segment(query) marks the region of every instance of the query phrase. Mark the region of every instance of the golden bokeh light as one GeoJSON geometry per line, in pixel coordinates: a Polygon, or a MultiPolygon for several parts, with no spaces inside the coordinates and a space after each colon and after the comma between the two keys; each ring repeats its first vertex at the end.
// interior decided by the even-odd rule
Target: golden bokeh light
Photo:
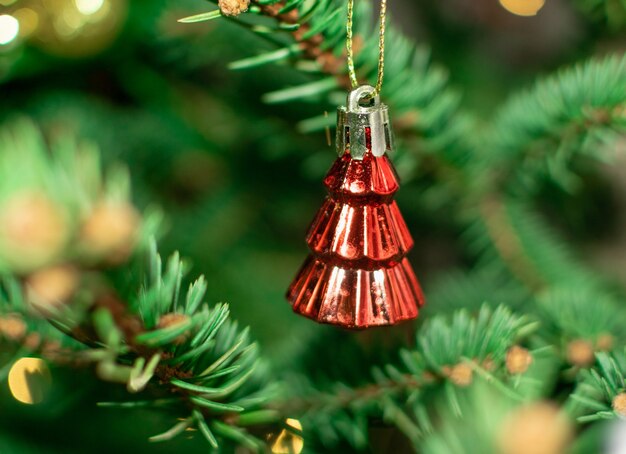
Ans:
{"type": "Polygon", "coordinates": [[[556,405],[550,402],[534,402],[522,406],[514,410],[503,419],[498,436],[499,453],[504,454],[558,454],[570,451],[567,447],[573,434],[573,426],[567,415],[556,405]]]}
{"type": "Polygon", "coordinates": [[[4,45],[15,42],[33,44],[47,53],[64,57],[82,57],[92,55],[104,50],[113,43],[123,26],[126,19],[129,0],[0,0],[0,5],[8,6],[0,17],[0,48],[4,45]]]}
{"type": "Polygon", "coordinates": [[[39,16],[36,11],[30,8],[20,8],[11,14],[19,21],[19,35],[23,37],[27,37],[31,35],[36,31],[39,24],[39,16]]]}
{"type": "Polygon", "coordinates": [[[76,270],[72,267],[67,265],[57,265],[42,269],[30,274],[25,283],[28,300],[35,310],[41,311],[45,314],[60,308],[70,300],[78,286],[80,276],[76,270]]]}
{"type": "Polygon", "coordinates": [[[537,14],[540,9],[544,6],[546,0],[499,0],[500,4],[508,11],[516,15],[523,16],[533,16],[537,14]]]}
{"type": "Polygon", "coordinates": [[[20,27],[19,21],[14,17],[10,15],[5,14],[0,16],[0,45],[6,45],[10,43],[18,36],[20,27]]]}
{"type": "Polygon", "coordinates": [[[52,380],[49,369],[44,361],[38,358],[21,358],[14,363],[10,370],[8,377],[8,383],[10,391],[13,397],[20,402],[31,405],[39,403],[43,401],[50,388],[52,380]]]}
{"type": "Polygon", "coordinates": [[[299,431],[302,431],[302,426],[299,420],[291,418],[287,418],[286,420],[286,424],[291,427],[294,428],[299,431]]]}
{"type": "Polygon", "coordinates": [[[104,0],[74,0],[76,8],[81,14],[85,15],[89,15],[94,14],[100,10],[103,6],[105,4],[104,0]]]}
{"type": "MultiPolygon", "coordinates": [[[[304,446],[304,442],[302,437],[286,429],[283,429],[272,445],[271,452],[275,454],[300,454],[302,451],[304,446]]],[[[289,418],[284,422],[292,428],[302,432],[302,424],[296,419],[289,418]]]]}

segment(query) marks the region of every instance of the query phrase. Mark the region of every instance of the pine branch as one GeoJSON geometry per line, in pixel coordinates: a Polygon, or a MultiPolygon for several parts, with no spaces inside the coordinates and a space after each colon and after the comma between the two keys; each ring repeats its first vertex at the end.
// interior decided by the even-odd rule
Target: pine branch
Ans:
{"type": "Polygon", "coordinates": [[[596,356],[596,367],[581,372],[581,380],[575,392],[570,398],[569,407],[573,413],[584,413],[577,418],[581,422],[591,422],[604,419],[612,419],[623,418],[626,414],[626,353],[622,350],[611,354],[599,352],[596,356]]]}
{"type": "MultiPolygon", "coordinates": [[[[316,62],[322,72],[336,77],[338,85],[348,89],[350,88],[350,81],[346,74],[341,73],[345,66],[345,62],[334,54],[331,50],[323,49],[324,37],[320,32],[316,33],[312,33],[312,26],[308,23],[302,20],[306,15],[312,13],[299,14],[298,4],[303,2],[290,2],[288,9],[284,2],[277,1],[272,4],[263,4],[257,0],[253,0],[254,4],[258,5],[261,14],[274,19],[282,23],[298,26],[291,33],[294,39],[298,44],[306,59],[316,62]],[[290,11],[282,12],[287,9],[290,11]]],[[[336,15],[335,10],[329,16],[336,15]]]]}
{"type": "Polygon", "coordinates": [[[485,261],[499,258],[517,278],[529,288],[535,291],[541,290],[546,284],[544,277],[537,272],[521,241],[518,232],[508,216],[507,207],[500,199],[494,196],[483,201],[481,205],[481,217],[475,221],[469,232],[475,238],[473,242],[474,251],[485,261]],[[488,254],[492,249],[496,253],[492,255],[488,254]]]}
{"type": "Polygon", "coordinates": [[[8,374],[10,366],[25,355],[38,355],[48,358],[58,364],[75,368],[82,368],[87,367],[90,361],[80,356],[84,349],[82,345],[53,327],[46,320],[39,317],[33,317],[31,306],[24,297],[19,281],[3,276],[0,280],[0,349],[4,354],[4,364],[0,368],[0,379],[5,380],[8,374]]]}
{"type": "MultiPolygon", "coordinates": [[[[39,241],[36,250],[18,242],[0,242],[0,268],[13,276],[2,283],[0,330],[3,338],[26,346],[29,330],[51,337],[42,344],[45,351],[57,336],[67,343],[63,357],[95,365],[100,377],[124,383],[132,393],[145,389],[147,399],[103,404],[108,406],[162,408],[185,417],[152,441],[166,441],[195,426],[213,449],[223,445],[224,438],[257,451],[263,448],[248,426],[262,426],[288,415],[301,414],[306,434],[316,430],[328,445],[345,438],[354,447],[367,447],[368,427],[382,420],[403,432],[420,452],[452,452],[470,439],[481,453],[493,450],[493,426],[521,400],[536,397],[524,386],[540,380],[545,390],[553,383],[534,371],[519,372],[540,356],[515,345],[550,340],[555,346],[582,338],[599,351],[602,335],[623,344],[623,312],[604,290],[602,282],[580,266],[529,208],[535,182],[546,176],[570,185],[571,177],[560,172],[572,159],[592,154],[597,135],[610,139],[623,128],[623,104],[612,105],[621,95],[623,63],[598,64],[526,95],[538,123],[513,102],[505,108],[493,130],[486,155],[500,173],[467,164],[475,148],[466,117],[457,114],[458,99],[447,89],[445,77],[431,67],[421,51],[398,37],[389,66],[397,65],[387,85],[391,107],[397,107],[406,137],[419,137],[424,148],[464,171],[453,185],[471,209],[477,199],[481,212],[469,235],[474,241],[484,279],[495,285],[507,269],[530,289],[522,298],[541,293],[538,306],[544,322],[539,339],[526,339],[536,324],[505,309],[477,309],[481,291],[465,295],[464,286],[445,296],[452,306],[469,305],[469,311],[457,311],[449,318],[434,317],[417,333],[417,347],[403,350],[400,359],[374,370],[370,379],[359,386],[302,382],[294,386],[292,401],[280,402],[270,386],[258,352],[248,333],[229,321],[227,306],[208,307],[203,301],[207,283],[200,277],[184,292],[186,266],[176,254],[163,266],[154,243],[147,242],[154,223],[143,217],[140,227],[132,220],[132,242],[90,249],[99,230],[86,227],[103,197],[129,207],[127,178],[102,179],[97,158],[73,142],[49,154],[45,141],[31,142],[37,134],[27,127],[1,136],[0,147],[10,152],[0,157],[1,229],[16,215],[11,200],[23,203],[22,195],[36,193],[44,198],[26,199],[54,227],[31,233],[27,239],[39,241]],[[66,278],[78,275],[84,302],[69,295],[33,295],[38,283],[51,268],[66,278]],[[34,302],[54,324],[54,329],[28,317],[34,302]],[[143,249],[147,249],[148,269],[139,270],[127,260],[143,249]],[[488,174],[495,175],[486,189],[472,183],[488,174]],[[599,89],[587,86],[595,77],[609,94],[603,100],[599,89]],[[563,147],[557,159],[545,152],[554,146],[563,147]],[[64,231],[63,237],[46,237],[46,233],[64,231]],[[618,78],[604,73],[617,68],[618,78]]],[[[287,60],[309,74],[312,62],[321,78],[303,86],[282,90],[265,98],[276,103],[323,93],[334,103],[341,82],[343,33],[337,1],[315,2],[318,9],[304,22],[298,1],[279,4],[258,0],[254,11],[276,21],[276,27],[249,26],[256,34],[287,34],[291,38],[285,48],[239,63],[239,68],[287,60]]],[[[583,382],[573,400],[588,407],[588,420],[624,416],[624,361],[618,353],[600,354],[593,370],[575,365],[583,382]]],[[[375,60],[374,38],[364,40],[359,69],[371,77],[375,60]]],[[[556,356],[545,368],[553,375],[564,363],[556,356]]],[[[326,124],[313,118],[316,128],[326,124]]]]}
{"type": "Polygon", "coordinates": [[[602,60],[591,60],[584,65],[569,69],[537,83],[533,89],[516,95],[500,109],[485,136],[487,147],[477,165],[469,170],[476,175],[469,180],[487,182],[485,186],[473,188],[479,193],[481,216],[474,216],[468,234],[474,252],[481,257],[482,264],[487,267],[502,264],[534,293],[552,285],[563,285],[567,282],[583,282],[598,289],[602,284],[594,274],[583,267],[564,243],[559,241],[546,225],[530,208],[530,201],[542,180],[548,178],[571,188],[577,177],[568,169],[573,160],[581,156],[605,159],[598,151],[608,154],[609,145],[626,132],[626,117],[623,110],[626,105],[626,58],[610,57],[602,60]],[[505,190],[506,197],[500,195],[505,190]]]}
{"type": "Polygon", "coordinates": [[[538,304],[545,326],[553,328],[558,332],[560,336],[568,340],[584,339],[595,345],[598,350],[611,350],[614,345],[623,345],[626,338],[622,328],[626,322],[626,315],[618,302],[612,295],[587,286],[583,283],[573,281],[562,287],[555,287],[541,295],[538,300],[538,304]]]}
{"type": "MultiPolygon", "coordinates": [[[[396,30],[393,24],[389,24],[387,31],[387,46],[389,50],[386,54],[386,81],[384,93],[385,101],[395,111],[393,120],[396,133],[408,140],[416,141],[420,149],[437,156],[444,167],[453,169],[464,164],[470,157],[473,145],[471,140],[474,120],[460,109],[460,96],[447,86],[447,74],[443,69],[430,63],[428,50],[416,45],[396,30]]],[[[288,3],[277,1],[253,1],[250,13],[270,17],[281,24],[298,25],[296,29],[284,31],[280,26],[269,32],[272,36],[289,33],[294,44],[230,65],[240,69],[248,69],[264,64],[291,61],[296,68],[306,73],[315,73],[324,78],[298,87],[291,87],[266,95],[264,99],[276,102],[324,98],[334,107],[350,87],[343,56],[345,44],[345,3],[338,0],[324,0],[317,2],[297,0],[288,3]],[[314,71],[308,71],[312,63],[314,71]]],[[[362,80],[374,79],[378,58],[378,40],[370,25],[372,9],[368,2],[357,5],[355,13],[357,51],[356,66],[362,80]]],[[[311,133],[332,125],[333,119],[322,115],[301,121],[301,129],[311,133]]],[[[269,34],[267,29],[258,30],[251,26],[263,39],[269,34]]],[[[245,24],[242,15],[232,20],[245,24]]]]}
{"type": "Polygon", "coordinates": [[[561,240],[547,223],[533,212],[528,205],[511,196],[504,198],[488,195],[483,202],[480,217],[475,217],[471,225],[465,233],[465,237],[472,253],[479,258],[478,267],[495,276],[503,272],[512,276],[521,284],[527,288],[527,297],[540,295],[553,289],[572,287],[592,293],[599,297],[604,297],[610,287],[608,282],[591,270],[586,268],[580,259],[565,242],[561,240]]]}
{"type": "Polygon", "coordinates": [[[614,56],[601,59],[593,59],[540,81],[530,90],[526,90],[512,97],[496,114],[486,138],[487,143],[485,160],[480,166],[487,174],[494,173],[496,184],[529,198],[536,191],[537,182],[547,177],[569,188],[577,181],[568,167],[575,158],[585,155],[598,160],[605,159],[610,144],[626,133],[626,56],[614,56]]]}
{"type": "Polygon", "coordinates": [[[606,23],[612,31],[618,31],[626,25],[626,5],[623,1],[603,0],[575,0],[575,5],[592,19],[603,24],[606,23]]]}
{"type": "Polygon", "coordinates": [[[453,407],[458,398],[457,393],[479,378],[488,381],[501,392],[510,397],[519,399],[509,380],[527,370],[514,369],[510,357],[513,347],[537,328],[535,324],[513,314],[502,305],[493,311],[485,304],[474,318],[465,310],[456,311],[451,317],[438,316],[428,320],[416,335],[416,348],[401,350],[398,364],[388,364],[381,368],[375,368],[372,373],[373,382],[357,387],[352,387],[339,383],[332,384],[329,390],[320,389],[318,384],[314,385],[301,377],[290,384],[292,392],[281,408],[284,414],[298,414],[303,424],[305,436],[320,432],[320,438],[327,440],[348,439],[356,449],[367,447],[367,420],[383,420],[401,430],[410,427],[419,433],[433,425],[421,396],[427,393],[445,395],[453,407]]]}
{"type": "MultiPolygon", "coordinates": [[[[102,380],[124,383],[131,394],[148,389],[156,394],[151,400],[120,402],[121,407],[169,408],[175,415],[187,412],[188,416],[164,434],[154,437],[152,441],[164,441],[195,425],[213,447],[225,439],[259,448],[262,444],[243,427],[274,422],[279,416],[276,412],[260,410],[273,395],[256,344],[250,341],[248,332],[229,320],[228,306],[219,304],[210,309],[203,300],[208,285],[202,276],[192,283],[186,292],[182,288],[186,267],[176,254],[169,259],[164,270],[154,240],[145,238],[155,225],[146,216],[140,225],[128,200],[129,188],[126,178],[105,178],[100,170],[98,151],[68,138],[53,146],[51,154],[33,123],[23,120],[4,128],[0,134],[0,148],[7,151],[0,156],[1,195],[4,204],[0,258],[6,276],[0,285],[0,336],[31,350],[38,349],[44,354],[51,353],[45,344],[65,337],[64,344],[47,356],[51,360],[77,367],[93,365],[102,380]],[[55,334],[34,346],[26,332],[30,326],[42,335],[55,334]],[[102,199],[117,209],[112,214],[102,208],[102,199]],[[75,231],[80,235],[73,243],[67,240],[75,231]],[[44,318],[57,330],[42,326],[44,318]],[[145,254],[149,266],[141,266],[145,254]]],[[[18,348],[13,354],[22,356],[26,350],[18,348]]]]}
{"type": "MultiPolygon", "coordinates": [[[[324,49],[325,36],[321,33],[330,26],[332,21],[340,10],[331,8],[331,2],[325,0],[315,4],[307,11],[301,14],[299,10],[303,8],[304,0],[291,1],[288,6],[281,0],[265,1],[252,0],[250,12],[273,19],[280,24],[274,32],[284,31],[291,35],[296,44],[287,48],[240,62],[231,63],[231,69],[241,69],[253,67],[263,64],[272,63],[300,54],[300,58],[314,62],[319,66],[320,72],[337,77],[336,84],[350,90],[350,82],[347,75],[339,73],[345,68],[345,62],[333,53],[333,49],[324,49]],[[316,11],[321,11],[326,14],[326,25],[311,25],[310,21],[316,11]]],[[[221,16],[219,9],[209,12],[181,19],[180,22],[189,23],[215,19],[221,16]]],[[[268,30],[261,28],[250,27],[262,36],[266,35],[268,30]]],[[[228,17],[243,25],[248,25],[244,22],[228,17]]]]}
{"type": "Polygon", "coordinates": [[[485,266],[468,271],[464,270],[453,270],[442,273],[426,286],[425,292],[428,296],[428,304],[424,309],[424,315],[429,316],[431,310],[441,313],[464,308],[470,311],[477,311],[485,301],[499,301],[506,302],[508,306],[517,311],[523,311],[530,298],[530,294],[525,286],[511,279],[509,274],[499,268],[495,269],[485,266]]]}

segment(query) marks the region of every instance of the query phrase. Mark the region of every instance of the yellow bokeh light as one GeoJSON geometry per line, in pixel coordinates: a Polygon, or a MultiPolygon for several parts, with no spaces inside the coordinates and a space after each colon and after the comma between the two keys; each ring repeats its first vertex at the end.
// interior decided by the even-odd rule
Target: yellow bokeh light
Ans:
{"type": "Polygon", "coordinates": [[[291,418],[287,418],[286,420],[286,424],[291,427],[296,429],[297,430],[302,431],[302,426],[299,420],[291,418]]]}
{"type": "MultiPolygon", "coordinates": [[[[302,451],[304,446],[304,442],[302,437],[286,429],[283,429],[272,445],[271,450],[272,454],[300,454],[302,451]]],[[[301,422],[295,419],[289,418],[284,422],[290,427],[299,431],[302,431],[302,427],[301,422]]]]}
{"type": "Polygon", "coordinates": [[[65,57],[81,57],[95,54],[103,50],[111,44],[125,23],[128,7],[131,0],[30,0],[27,4],[40,15],[36,31],[28,38],[36,45],[48,53],[65,57]]]}
{"type": "Polygon", "coordinates": [[[544,6],[546,0],[499,0],[500,4],[507,10],[512,13],[516,15],[523,16],[533,16],[537,14],[540,9],[544,6]]]}
{"type": "Polygon", "coordinates": [[[20,26],[18,20],[14,17],[10,15],[0,15],[0,45],[4,45],[8,44],[14,40],[18,35],[20,26]]]}
{"type": "Polygon", "coordinates": [[[20,402],[27,404],[36,404],[43,401],[51,385],[51,374],[46,364],[42,359],[36,358],[21,358],[12,365],[8,377],[8,383],[10,391],[14,398],[20,402]]]}
{"type": "Polygon", "coordinates": [[[39,16],[35,10],[28,8],[21,8],[12,13],[15,18],[19,21],[19,34],[23,37],[27,37],[36,31],[39,25],[39,16]]]}
{"type": "Polygon", "coordinates": [[[93,14],[97,12],[101,9],[104,4],[104,0],[74,0],[77,9],[81,13],[85,15],[89,15],[93,14]]]}

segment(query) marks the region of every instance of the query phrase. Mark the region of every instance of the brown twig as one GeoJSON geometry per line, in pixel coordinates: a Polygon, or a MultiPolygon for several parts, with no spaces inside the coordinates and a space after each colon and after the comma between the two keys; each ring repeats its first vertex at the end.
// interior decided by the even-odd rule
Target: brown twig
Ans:
{"type": "MultiPolygon", "coordinates": [[[[148,359],[154,355],[162,352],[137,343],[135,340],[137,336],[145,332],[145,328],[141,320],[136,315],[132,314],[128,311],[127,305],[114,295],[110,293],[103,295],[96,299],[95,307],[99,307],[104,308],[109,311],[116,325],[122,331],[127,346],[137,355],[148,359]]],[[[193,375],[191,372],[183,369],[179,366],[172,366],[159,363],[154,374],[162,384],[168,383],[173,378],[188,378],[193,375]]],[[[177,387],[172,389],[178,390],[177,387]]]]}
{"type": "MultiPolygon", "coordinates": [[[[487,178],[491,180],[491,188],[480,204],[480,210],[489,234],[495,248],[503,261],[513,274],[534,293],[544,290],[548,283],[540,274],[535,265],[525,252],[520,238],[506,213],[503,202],[498,194],[502,192],[503,187],[510,179],[511,173],[508,167],[506,172],[496,170],[490,173],[487,178]]],[[[539,150],[558,147],[559,142],[575,137],[594,126],[605,126],[611,124],[614,117],[624,116],[624,111],[626,107],[622,104],[611,109],[590,107],[583,109],[584,117],[581,121],[575,121],[563,128],[559,135],[539,139],[529,144],[525,149],[523,156],[529,156],[534,149],[539,150]]]]}
{"type": "MultiPolygon", "coordinates": [[[[351,86],[348,75],[342,73],[345,63],[344,59],[335,56],[331,50],[322,50],[320,45],[324,42],[324,38],[320,33],[307,38],[303,37],[310,31],[310,24],[301,24],[300,27],[292,32],[293,37],[299,44],[306,58],[317,62],[324,73],[335,76],[337,78],[339,85],[349,90],[351,86]]],[[[254,3],[259,7],[262,14],[266,16],[287,24],[297,24],[300,20],[297,8],[281,15],[280,11],[284,6],[284,2],[276,3],[271,5],[259,4],[255,1],[254,3]]]]}
{"type": "Polygon", "coordinates": [[[535,292],[545,287],[545,282],[538,274],[534,265],[524,253],[524,249],[520,239],[510,223],[506,215],[505,208],[498,196],[490,195],[483,200],[480,207],[487,230],[488,234],[501,258],[515,276],[522,282],[535,292]]]}
{"type": "Polygon", "coordinates": [[[275,406],[282,413],[287,415],[309,411],[313,409],[323,407],[329,404],[336,408],[343,408],[348,406],[352,403],[361,399],[372,399],[377,397],[386,392],[400,392],[409,389],[416,389],[421,387],[430,381],[431,375],[425,376],[420,380],[416,377],[409,374],[404,375],[405,380],[401,381],[390,380],[384,383],[371,383],[352,390],[342,390],[337,393],[327,393],[300,399],[291,399],[275,406]]]}

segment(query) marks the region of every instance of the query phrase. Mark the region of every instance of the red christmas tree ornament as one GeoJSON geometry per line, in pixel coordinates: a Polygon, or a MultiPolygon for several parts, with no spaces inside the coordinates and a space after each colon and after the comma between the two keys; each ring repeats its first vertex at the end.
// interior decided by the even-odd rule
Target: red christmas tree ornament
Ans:
{"type": "Polygon", "coordinates": [[[329,195],[310,226],[306,239],[311,252],[286,294],[294,311],[319,322],[359,329],[375,326],[392,325],[417,317],[419,308],[424,302],[422,291],[406,255],[413,246],[413,241],[393,196],[399,187],[397,174],[385,152],[393,150],[392,137],[387,106],[381,103],[377,95],[366,108],[359,103],[366,96],[374,92],[374,87],[362,86],[352,91],[348,97],[348,107],[338,108],[337,133],[337,148],[339,156],[324,180],[329,195]]]}

